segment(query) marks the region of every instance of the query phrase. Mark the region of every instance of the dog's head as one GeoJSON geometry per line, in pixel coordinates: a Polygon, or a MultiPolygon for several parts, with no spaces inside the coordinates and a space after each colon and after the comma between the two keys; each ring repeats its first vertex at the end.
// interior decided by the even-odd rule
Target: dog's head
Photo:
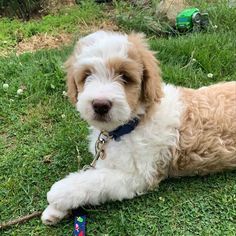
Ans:
{"type": "Polygon", "coordinates": [[[82,117],[91,125],[101,130],[105,130],[109,131],[128,121],[134,117],[144,117],[149,114],[153,107],[162,97],[161,82],[158,64],[153,52],[149,50],[146,42],[142,34],[134,34],[128,35],[112,32],[98,31],[87,36],[79,40],[73,53],[65,64],[67,72],[67,78],[68,94],[71,100],[76,106],[82,117]]]}

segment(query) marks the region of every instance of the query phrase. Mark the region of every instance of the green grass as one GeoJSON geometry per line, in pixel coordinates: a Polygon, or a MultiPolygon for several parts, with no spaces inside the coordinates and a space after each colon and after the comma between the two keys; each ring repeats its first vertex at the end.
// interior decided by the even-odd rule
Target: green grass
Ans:
{"type": "MultiPolygon", "coordinates": [[[[65,89],[64,73],[61,66],[73,48],[68,47],[55,50],[43,50],[32,54],[28,53],[18,56],[12,55],[6,58],[0,58],[0,222],[9,220],[36,210],[42,210],[46,205],[46,193],[52,184],[69,173],[77,170],[79,156],[79,167],[89,162],[90,157],[87,147],[87,126],[62,94],[65,89]],[[25,88],[22,95],[17,95],[16,90],[21,87],[25,88]],[[3,83],[9,83],[9,90],[2,89],[3,83]]],[[[236,227],[236,172],[229,172],[205,177],[192,177],[165,180],[155,191],[132,200],[108,203],[100,206],[88,208],[89,213],[87,229],[89,235],[220,235],[235,235],[236,227]]],[[[211,5],[204,4],[204,8],[212,12],[211,18],[214,24],[219,25],[216,30],[211,29],[206,33],[199,33],[169,38],[157,38],[153,33],[149,33],[150,38],[149,42],[153,50],[157,51],[163,73],[163,79],[167,82],[195,88],[221,81],[236,80],[236,52],[235,37],[236,33],[235,22],[235,9],[229,9],[222,3],[211,5]],[[207,73],[213,73],[213,78],[208,78],[207,73]],[[195,60],[191,62],[191,55],[195,60]]],[[[26,223],[1,231],[0,235],[45,235],[49,236],[72,235],[72,219],[65,219],[55,227],[44,226],[39,219],[34,219],[26,223]]],[[[129,31],[126,24],[119,22],[120,26],[129,31]]],[[[79,15],[84,8],[79,9],[75,8],[79,15]]],[[[138,30],[131,20],[132,28],[138,30]]],[[[49,21],[48,26],[54,30],[49,21]]],[[[98,12],[91,17],[96,18],[98,12]]],[[[1,25],[6,20],[0,20],[1,25]]],[[[58,16],[49,16],[53,19],[58,16]]],[[[23,29],[28,33],[27,27],[23,29]]]]}
{"type": "Polygon", "coordinates": [[[42,33],[46,33],[52,35],[57,35],[62,32],[71,33],[77,32],[87,25],[97,21],[101,18],[102,14],[102,7],[96,4],[89,0],[90,1],[82,1],[80,5],[60,10],[59,12],[53,15],[47,15],[43,17],[39,20],[33,20],[25,22],[15,19],[2,18],[0,21],[0,50],[6,48],[11,48],[15,46],[19,42],[23,39],[42,33]]]}

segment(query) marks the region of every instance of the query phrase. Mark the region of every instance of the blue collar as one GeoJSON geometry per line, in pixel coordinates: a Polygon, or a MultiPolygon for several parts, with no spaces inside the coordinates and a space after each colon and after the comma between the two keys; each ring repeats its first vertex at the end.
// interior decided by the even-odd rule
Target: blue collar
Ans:
{"type": "Polygon", "coordinates": [[[135,129],[139,122],[139,119],[137,118],[135,118],[131,120],[125,124],[120,126],[114,130],[110,132],[109,131],[109,136],[112,138],[116,141],[120,141],[120,137],[131,132],[135,129]]]}
{"type": "Polygon", "coordinates": [[[94,158],[90,165],[88,166],[84,166],[83,169],[84,171],[91,168],[95,168],[96,162],[99,158],[102,159],[106,158],[105,157],[104,145],[110,140],[108,139],[113,139],[116,141],[120,141],[121,136],[131,133],[137,126],[139,122],[139,120],[138,118],[134,118],[126,123],[126,124],[120,126],[114,130],[109,132],[103,131],[101,131],[95,144],[95,153],[94,158]]]}

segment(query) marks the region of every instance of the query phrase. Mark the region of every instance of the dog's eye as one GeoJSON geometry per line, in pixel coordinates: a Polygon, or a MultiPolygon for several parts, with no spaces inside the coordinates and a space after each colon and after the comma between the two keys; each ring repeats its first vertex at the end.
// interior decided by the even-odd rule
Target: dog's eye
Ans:
{"type": "Polygon", "coordinates": [[[128,83],[132,80],[131,79],[128,75],[123,74],[122,76],[121,74],[121,78],[122,82],[127,83],[128,83]]]}
{"type": "Polygon", "coordinates": [[[89,76],[91,76],[91,72],[90,71],[86,71],[84,74],[83,79],[82,79],[84,83],[86,81],[89,76]]]}

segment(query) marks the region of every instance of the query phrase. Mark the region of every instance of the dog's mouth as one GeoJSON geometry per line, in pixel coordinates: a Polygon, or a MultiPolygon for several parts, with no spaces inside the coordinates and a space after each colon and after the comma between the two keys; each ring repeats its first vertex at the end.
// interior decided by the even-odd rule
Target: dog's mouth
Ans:
{"type": "Polygon", "coordinates": [[[95,113],[93,117],[94,122],[95,121],[104,122],[110,122],[111,120],[111,116],[110,118],[109,114],[103,115],[97,114],[95,113]]]}

